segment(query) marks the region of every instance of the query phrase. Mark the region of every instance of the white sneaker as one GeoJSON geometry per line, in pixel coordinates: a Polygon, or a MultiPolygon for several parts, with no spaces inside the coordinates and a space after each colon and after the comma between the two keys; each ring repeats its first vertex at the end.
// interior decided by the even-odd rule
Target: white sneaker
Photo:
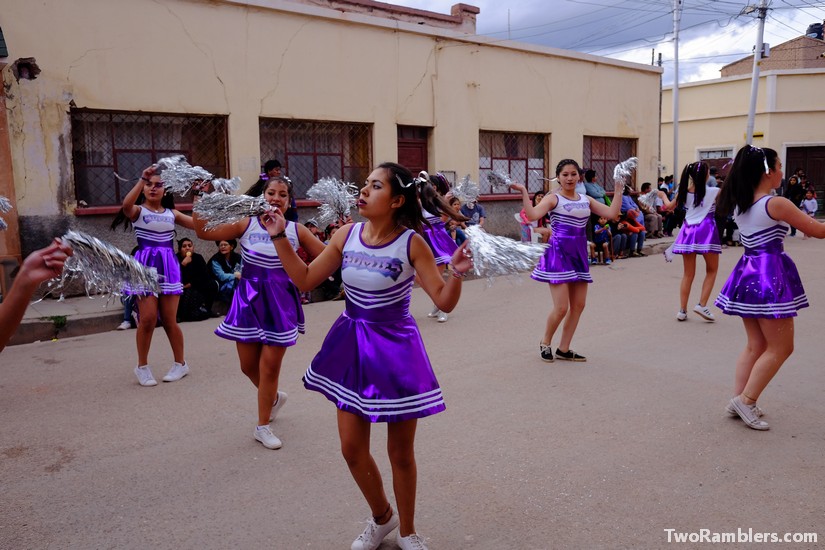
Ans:
{"type": "Polygon", "coordinates": [[[280,409],[285,405],[287,398],[287,394],[281,391],[277,391],[277,399],[272,408],[270,418],[270,422],[274,421],[280,409]]]}
{"type": "Polygon", "coordinates": [[[448,320],[448,316],[447,312],[439,311],[437,318],[438,323],[443,323],[447,321],[448,320]]]}
{"type": "Polygon", "coordinates": [[[147,365],[141,367],[135,367],[134,372],[141,386],[156,386],[157,382],[154,378],[149,366],[147,365]]]}
{"type": "Polygon", "coordinates": [[[116,330],[127,330],[131,328],[131,323],[128,321],[122,321],[118,326],[116,330]]]}
{"type": "Polygon", "coordinates": [[[769,429],[769,424],[765,421],[760,419],[756,410],[754,410],[755,404],[751,405],[748,405],[742,402],[738,395],[730,400],[729,404],[748,427],[757,430],[763,431],[769,429]]]}
{"type": "Polygon", "coordinates": [[[676,319],[679,321],[685,321],[687,318],[687,314],[684,310],[680,310],[676,315],[676,319]]]}
{"type": "Polygon", "coordinates": [[[706,320],[711,322],[715,322],[715,318],[713,314],[707,306],[702,306],[698,303],[693,309],[693,311],[706,320]]]}
{"type": "Polygon", "coordinates": [[[414,533],[406,537],[402,537],[399,532],[397,539],[397,543],[401,550],[428,550],[428,548],[422,537],[414,533]]]}
{"type": "Polygon", "coordinates": [[[270,427],[268,426],[257,426],[253,434],[255,439],[263,444],[263,446],[269,449],[278,449],[282,447],[282,443],[280,439],[272,433],[270,427]]]}
{"type": "Polygon", "coordinates": [[[434,307],[434,309],[430,312],[427,315],[428,318],[434,318],[438,317],[441,312],[440,311],[438,307],[434,307]]]}
{"type": "Polygon", "coordinates": [[[372,517],[367,519],[367,525],[362,534],[357,537],[351,546],[351,550],[376,550],[380,545],[384,538],[394,529],[400,524],[395,511],[385,524],[380,525],[376,523],[372,517]]]}
{"type": "Polygon", "coordinates": [[[178,381],[189,373],[189,367],[185,362],[181,364],[177,362],[174,362],[172,368],[168,372],[163,378],[163,382],[171,382],[178,381]]]}

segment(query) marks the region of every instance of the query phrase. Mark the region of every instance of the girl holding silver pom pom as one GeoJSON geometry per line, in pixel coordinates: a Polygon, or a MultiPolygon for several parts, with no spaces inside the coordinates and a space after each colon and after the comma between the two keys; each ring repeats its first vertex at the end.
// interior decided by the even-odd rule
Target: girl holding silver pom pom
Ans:
{"type": "Polygon", "coordinates": [[[335,322],[303,378],[306,388],[323,394],[337,406],[337,420],[342,453],[357,484],[372,511],[365,530],[352,544],[352,550],[376,549],[398,525],[397,542],[402,549],[427,549],[424,539],[416,534],[414,519],[417,473],[414,452],[417,419],[444,411],[443,397],[414,319],[408,309],[414,280],[418,275],[421,286],[441,311],[451,312],[460,298],[462,277],[473,265],[465,243],[452,254],[452,275],[444,281],[431,250],[419,233],[424,224],[418,186],[410,171],[396,163],[383,163],[370,174],[357,200],[358,211],[368,222],[344,225],[332,238],[325,251],[307,266],[287,243],[283,211],[277,210],[264,222],[287,272],[300,290],[311,290],[341,266],[347,309],[335,322]],[[379,469],[369,450],[371,424],[387,422],[389,455],[397,504],[397,515],[388,501],[379,469]]]}
{"type": "MultiPolygon", "coordinates": [[[[280,259],[263,224],[263,216],[245,217],[233,223],[226,223],[212,229],[206,229],[207,221],[196,212],[194,216],[196,233],[200,238],[217,241],[239,240],[242,259],[241,273],[228,313],[215,332],[220,337],[235,341],[242,371],[257,388],[257,408],[258,418],[253,437],[268,449],[279,449],[282,445],[281,440],[272,433],[270,425],[285,402],[288,394],[278,390],[279,375],[287,348],[296,344],[298,335],[304,332],[304,318],[299,292],[282,268],[280,259]]],[[[272,177],[267,180],[259,180],[245,194],[254,197],[262,196],[270,207],[283,211],[289,207],[292,191],[291,184],[283,177],[272,177]]],[[[289,221],[285,228],[285,240],[293,250],[302,247],[313,257],[319,255],[326,246],[304,226],[289,221]]]]}
{"type": "Polygon", "coordinates": [[[141,386],[157,386],[156,381],[148,364],[148,355],[157,321],[158,313],[173,352],[174,363],[162,381],[171,382],[179,380],[189,373],[189,368],[184,358],[184,343],[183,334],[176,320],[178,305],[183,289],[180,267],[173,246],[176,224],[190,229],[194,228],[192,217],[184,214],[174,208],[173,196],[166,190],[157,166],[153,165],[145,169],[137,183],[124,198],[121,210],[111,225],[112,229],[123,223],[131,222],[139,245],[133,257],[140,263],[158,270],[160,292],[156,296],[153,290],[126,285],[123,293],[137,296],[139,319],[136,334],[138,365],[133,369],[141,386]]]}
{"type": "Polygon", "coordinates": [[[610,207],[576,191],[576,186],[580,179],[581,169],[575,160],[565,159],[558,163],[555,173],[560,185],[560,190],[546,195],[537,205],[533,205],[526,187],[518,183],[511,184],[510,188],[521,192],[525,214],[530,221],[537,220],[549,213],[552,234],[545,252],[532,274],[533,279],[549,284],[553,302],[553,307],[548,315],[545,332],[540,344],[540,355],[543,361],[552,362],[556,359],[583,362],[586,358],[570,349],[571,342],[586,303],[587,285],[593,281],[589,268],[586,226],[591,213],[610,219],[616,218],[620,212],[623,184],[615,185],[614,199],[610,207]],[[563,320],[561,339],[554,355],[551,345],[552,338],[563,320]]]}

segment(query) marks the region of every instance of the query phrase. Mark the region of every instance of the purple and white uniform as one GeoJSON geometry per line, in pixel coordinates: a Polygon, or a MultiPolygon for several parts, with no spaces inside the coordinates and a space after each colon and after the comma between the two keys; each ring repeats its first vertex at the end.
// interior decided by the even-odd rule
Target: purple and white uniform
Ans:
{"type": "Polygon", "coordinates": [[[735,213],[734,218],[740,231],[740,239],[745,250],[719,294],[714,304],[725,313],[742,317],[781,318],[796,316],[798,310],[809,305],[798,271],[792,260],[784,251],[783,242],[789,227],[787,223],[771,218],[767,210],[771,196],[765,196],[758,200],[743,214],[735,213]]]}
{"type": "Polygon", "coordinates": [[[578,194],[578,199],[572,201],[556,193],[558,201],[556,206],[549,212],[552,235],[544,254],[530,276],[535,280],[552,284],[560,284],[574,282],[593,282],[589,269],[586,228],[590,214],[590,202],[586,195],[578,194]]]}
{"type": "Polygon", "coordinates": [[[303,378],[306,388],[322,393],[340,409],[354,414],[371,422],[391,422],[423,417],[443,411],[445,407],[441,390],[435,376],[414,318],[410,315],[409,307],[415,272],[410,260],[410,242],[415,233],[408,229],[385,245],[371,246],[364,243],[362,237],[363,223],[356,223],[351,227],[343,248],[342,275],[346,297],[346,308],[333,325],[303,378]]]}
{"type": "Polygon", "coordinates": [[[683,225],[673,245],[672,250],[674,254],[696,254],[721,253],[721,242],[715,221],[716,199],[720,189],[716,187],[707,187],[705,195],[699,206],[694,206],[694,193],[688,193],[685,204],[687,211],[683,225]]]}
{"type": "MultiPolygon", "coordinates": [[[[242,259],[241,277],[235,290],[229,312],[214,332],[219,336],[236,342],[259,343],[271,346],[287,347],[296,344],[299,333],[304,333],[304,316],[297,287],[293,284],[283,267],[268,233],[256,216],[250,219],[247,228],[239,241],[242,259]]],[[[288,221],[285,230],[286,236],[293,248],[297,250],[299,243],[296,224],[288,221]]]]}
{"type": "MultiPolygon", "coordinates": [[[[173,210],[165,208],[162,212],[156,213],[143,206],[139,206],[140,211],[136,220],[132,222],[139,249],[135,253],[134,258],[142,264],[156,269],[158,273],[160,295],[178,295],[183,293],[180,265],[174,251],[173,244],[175,233],[175,215],[173,210]]],[[[126,285],[123,293],[142,296],[153,294],[153,290],[126,285]]]]}
{"type": "Polygon", "coordinates": [[[439,216],[435,216],[423,208],[422,210],[423,217],[431,224],[431,228],[424,225],[422,235],[432,250],[437,265],[444,265],[450,263],[453,254],[458,247],[447,231],[444,223],[439,216]]]}

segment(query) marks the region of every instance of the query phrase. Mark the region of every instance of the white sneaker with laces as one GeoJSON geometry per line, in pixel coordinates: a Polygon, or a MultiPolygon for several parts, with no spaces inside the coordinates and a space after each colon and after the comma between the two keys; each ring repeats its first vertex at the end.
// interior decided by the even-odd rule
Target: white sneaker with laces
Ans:
{"type": "Polygon", "coordinates": [[[440,311],[438,307],[434,307],[434,309],[430,312],[427,315],[428,318],[434,318],[438,317],[441,312],[440,311]]]}
{"type": "MultiPolygon", "coordinates": [[[[732,417],[737,417],[738,413],[731,403],[729,402],[726,407],[725,410],[728,415],[732,417]]],[[[761,408],[754,403],[751,407],[752,411],[760,418],[765,414],[761,408]]]]}
{"type": "Polygon", "coordinates": [[[389,520],[384,524],[378,525],[371,516],[367,521],[367,525],[362,534],[357,537],[351,546],[351,550],[376,550],[387,535],[399,525],[399,521],[394,511],[389,520]]]}
{"type": "Polygon", "coordinates": [[[448,316],[447,312],[439,311],[437,318],[438,323],[443,323],[447,321],[448,320],[448,316]]]}
{"type": "Polygon", "coordinates": [[[127,330],[131,328],[131,323],[128,321],[122,321],[118,326],[116,330],[127,330]]]}
{"type": "Polygon", "coordinates": [[[277,391],[277,399],[272,408],[270,418],[270,422],[274,421],[280,409],[285,405],[287,398],[287,394],[281,391],[277,391]]]}
{"type": "Polygon", "coordinates": [[[715,317],[708,307],[697,304],[693,309],[694,312],[706,320],[711,322],[715,322],[715,317]]]}
{"type": "Polygon", "coordinates": [[[397,539],[397,545],[403,550],[428,550],[428,548],[422,537],[414,533],[406,537],[402,537],[399,532],[397,539]]]}
{"type": "Polygon", "coordinates": [[[687,314],[684,310],[680,310],[677,314],[676,319],[679,321],[685,321],[687,318],[687,314]]]}
{"type": "Polygon", "coordinates": [[[154,378],[150,368],[148,365],[141,367],[135,367],[134,372],[141,386],[144,386],[148,387],[157,385],[157,382],[154,378]]]}
{"type": "Polygon", "coordinates": [[[171,382],[178,381],[189,373],[189,367],[185,362],[181,364],[177,362],[174,362],[172,368],[168,372],[163,378],[163,382],[171,382]]]}
{"type": "Polygon", "coordinates": [[[755,404],[748,405],[741,401],[740,397],[736,396],[730,400],[730,405],[747,426],[753,429],[763,431],[769,429],[769,424],[765,421],[760,419],[756,411],[754,410],[755,404]]]}
{"type": "Polygon", "coordinates": [[[282,447],[282,443],[280,439],[273,434],[269,426],[257,426],[254,432],[254,438],[263,444],[263,446],[269,449],[278,449],[282,447]]]}

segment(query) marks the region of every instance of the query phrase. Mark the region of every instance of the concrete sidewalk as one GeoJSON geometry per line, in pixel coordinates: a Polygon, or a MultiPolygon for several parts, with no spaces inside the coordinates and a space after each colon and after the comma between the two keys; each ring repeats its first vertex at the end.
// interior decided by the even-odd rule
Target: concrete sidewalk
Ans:
{"type": "MultiPolygon", "coordinates": [[[[82,295],[61,300],[48,297],[41,301],[32,303],[29,307],[20,326],[8,344],[15,345],[99,333],[115,330],[122,320],[123,308],[117,297],[98,296],[91,298],[82,295]]],[[[645,242],[644,251],[646,255],[660,254],[674,241],[673,236],[659,239],[649,239],[645,242]]]]}

